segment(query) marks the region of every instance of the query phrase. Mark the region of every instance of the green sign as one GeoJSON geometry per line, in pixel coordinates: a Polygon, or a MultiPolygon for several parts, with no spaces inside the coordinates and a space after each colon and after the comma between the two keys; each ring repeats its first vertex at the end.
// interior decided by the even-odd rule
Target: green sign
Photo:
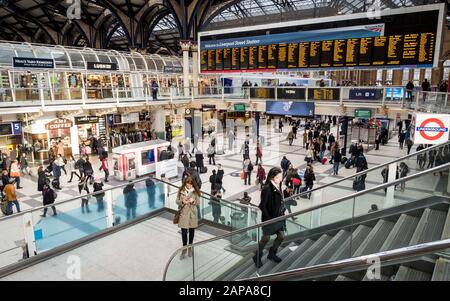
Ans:
{"type": "Polygon", "coordinates": [[[371,118],[371,110],[355,110],[355,117],[358,118],[367,118],[365,119],[371,118]]]}
{"type": "Polygon", "coordinates": [[[244,112],[246,111],[246,107],[245,104],[234,104],[234,111],[240,112],[244,112]]]}

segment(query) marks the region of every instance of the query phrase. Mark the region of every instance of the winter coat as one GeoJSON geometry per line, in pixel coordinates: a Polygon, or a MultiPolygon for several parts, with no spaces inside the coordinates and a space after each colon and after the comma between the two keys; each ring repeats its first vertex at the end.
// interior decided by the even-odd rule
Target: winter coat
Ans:
{"type": "Polygon", "coordinates": [[[222,184],[223,182],[222,183],[224,175],[224,171],[223,169],[219,169],[218,171],[217,169],[217,174],[219,183],[222,184]]]}
{"type": "Polygon", "coordinates": [[[61,177],[61,168],[56,162],[56,160],[53,164],[53,175],[56,179],[57,178],[61,177]]]}
{"type": "MultiPolygon", "coordinates": [[[[285,209],[282,199],[281,193],[271,182],[264,186],[261,192],[261,201],[258,207],[262,210],[262,217],[261,221],[264,222],[284,215],[285,209]]],[[[280,222],[274,223],[263,227],[263,235],[273,235],[279,231],[283,231],[285,226],[285,220],[280,222]]]]}
{"type": "Polygon", "coordinates": [[[260,181],[264,181],[266,178],[266,173],[263,167],[259,167],[257,171],[257,179],[260,181]]]}
{"type": "Polygon", "coordinates": [[[305,172],[304,179],[306,187],[307,186],[311,186],[315,183],[314,182],[316,179],[314,172],[305,172]]]}
{"type": "Polygon", "coordinates": [[[185,229],[196,228],[198,227],[198,211],[197,207],[200,202],[200,196],[196,195],[195,191],[190,191],[185,190],[181,192],[177,198],[176,202],[181,210],[181,212],[178,224],[179,228],[185,229]],[[192,198],[196,201],[192,204],[188,204],[182,205],[183,201],[191,198],[192,198]]]}
{"type": "Polygon", "coordinates": [[[288,159],[282,159],[281,163],[281,167],[283,171],[287,170],[289,166],[290,162],[288,159]]]}
{"type": "Polygon", "coordinates": [[[44,206],[52,204],[55,202],[55,194],[53,190],[49,187],[49,188],[43,191],[43,204],[44,206]]]}
{"type": "Polygon", "coordinates": [[[201,167],[205,166],[204,165],[203,161],[204,159],[203,153],[197,153],[195,154],[196,162],[196,166],[201,168],[201,167]]]}
{"type": "Polygon", "coordinates": [[[134,187],[126,186],[123,191],[124,196],[125,200],[125,207],[128,208],[133,208],[137,207],[137,197],[138,197],[136,189],[134,187]]]}
{"type": "Polygon", "coordinates": [[[187,168],[189,165],[189,158],[187,156],[183,156],[181,160],[182,163],[185,168],[187,168]]]}
{"type": "Polygon", "coordinates": [[[42,170],[42,171],[38,173],[38,191],[43,191],[43,187],[46,182],[46,178],[45,171],[42,170]]]}

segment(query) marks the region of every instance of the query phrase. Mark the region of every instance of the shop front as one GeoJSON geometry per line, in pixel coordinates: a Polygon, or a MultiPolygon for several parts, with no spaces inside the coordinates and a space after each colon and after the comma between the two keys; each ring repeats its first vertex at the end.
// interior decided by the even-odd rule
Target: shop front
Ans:
{"type": "Polygon", "coordinates": [[[22,127],[21,122],[18,121],[16,122],[0,123],[0,152],[9,154],[12,149],[16,149],[19,144],[22,144],[22,127]]]}
{"type": "Polygon", "coordinates": [[[102,143],[105,146],[107,146],[106,139],[106,126],[104,117],[94,116],[85,116],[81,117],[74,117],[74,121],[76,126],[78,138],[78,144],[80,148],[80,154],[82,147],[85,147],[86,154],[92,154],[97,153],[97,149],[98,143],[102,143]]]}
{"type": "MultiPolygon", "coordinates": [[[[60,140],[63,144],[64,150],[64,157],[66,158],[72,155],[71,129],[73,126],[73,121],[69,119],[61,118],[57,118],[59,119],[55,119],[45,125],[48,132],[49,147],[43,149],[51,149],[49,156],[53,152],[55,156],[57,153],[57,145],[60,140]]],[[[36,139],[39,141],[42,139],[36,139]]],[[[43,138],[43,136],[40,137],[43,138]]]]}
{"type": "Polygon", "coordinates": [[[172,134],[172,139],[181,138],[185,137],[184,136],[184,129],[185,123],[184,116],[184,109],[175,109],[171,112],[166,110],[165,123],[166,121],[166,133],[170,127],[172,134]]]}

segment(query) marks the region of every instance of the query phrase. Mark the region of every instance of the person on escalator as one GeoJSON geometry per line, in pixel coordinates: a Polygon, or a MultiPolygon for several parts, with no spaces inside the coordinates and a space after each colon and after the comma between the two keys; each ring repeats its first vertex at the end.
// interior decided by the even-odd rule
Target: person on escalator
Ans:
{"type": "MultiPolygon", "coordinates": [[[[283,198],[281,190],[282,176],[282,172],[280,168],[275,167],[270,170],[264,187],[261,193],[261,201],[259,207],[262,212],[262,216],[261,223],[284,215],[286,209],[283,203],[283,198]]],[[[283,261],[276,254],[279,247],[284,239],[285,221],[280,221],[262,227],[263,235],[258,244],[258,249],[256,253],[253,257],[253,260],[258,269],[263,266],[262,257],[264,248],[269,241],[271,236],[276,234],[277,237],[269,251],[267,258],[277,263],[283,261]]]]}

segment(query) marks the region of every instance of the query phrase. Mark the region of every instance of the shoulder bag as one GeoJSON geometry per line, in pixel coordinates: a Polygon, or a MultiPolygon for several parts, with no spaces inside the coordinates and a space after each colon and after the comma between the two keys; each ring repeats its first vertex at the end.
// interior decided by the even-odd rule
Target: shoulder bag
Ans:
{"type": "Polygon", "coordinates": [[[179,222],[179,218],[180,220],[181,213],[185,205],[184,203],[181,207],[176,213],[173,220],[173,224],[178,224],[179,222]]]}

